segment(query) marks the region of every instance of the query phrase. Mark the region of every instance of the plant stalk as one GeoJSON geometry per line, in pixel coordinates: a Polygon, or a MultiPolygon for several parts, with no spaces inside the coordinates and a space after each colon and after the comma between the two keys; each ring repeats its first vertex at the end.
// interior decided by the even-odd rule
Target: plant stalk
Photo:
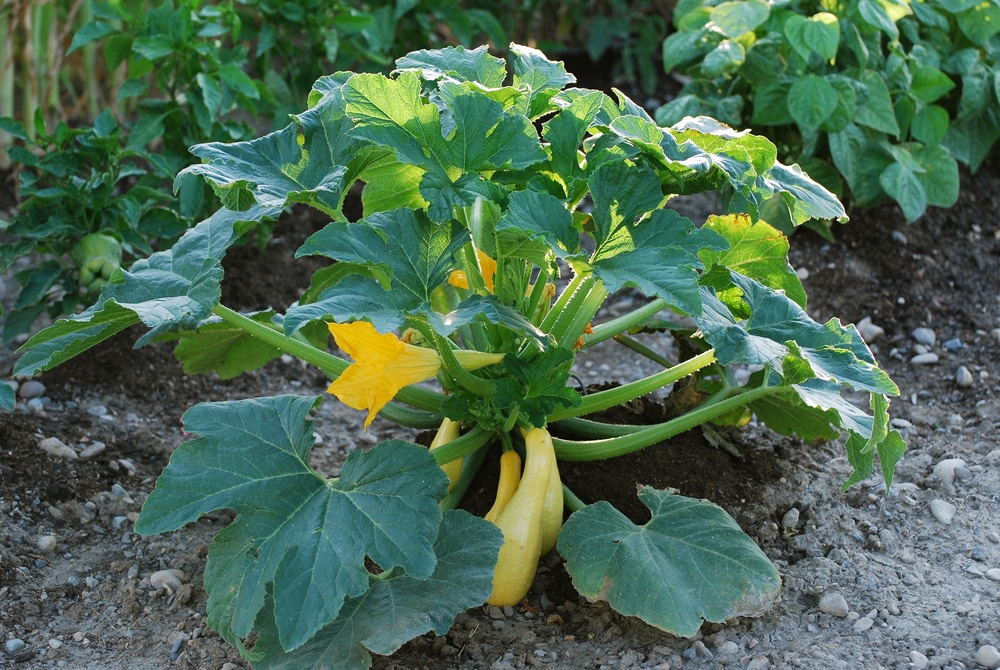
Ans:
{"type": "Polygon", "coordinates": [[[755,400],[780,391],[783,386],[762,386],[740,392],[725,399],[706,406],[701,406],[675,419],[620,436],[588,441],[577,441],[552,438],[557,458],[570,461],[583,461],[600,460],[624,455],[670,438],[711,420],[728,412],[744,406],[755,400]]]}
{"type": "Polygon", "coordinates": [[[581,416],[610,408],[657,390],[712,364],[716,361],[714,348],[648,377],[617,387],[585,396],[579,406],[559,408],[547,417],[551,422],[581,416]]]}
{"type": "Polygon", "coordinates": [[[663,299],[657,298],[643,306],[604,323],[592,326],[593,333],[584,336],[584,348],[588,347],[613,337],[618,334],[643,323],[651,317],[669,305],[663,299]]]}
{"type": "Polygon", "coordinates": [[[470,486],[474,480],[489,450],[480,448],[465,458],[461,475],[455,485],[443,499],[439,503],[442,510],[455,509],[461,501],[470,486]]]}

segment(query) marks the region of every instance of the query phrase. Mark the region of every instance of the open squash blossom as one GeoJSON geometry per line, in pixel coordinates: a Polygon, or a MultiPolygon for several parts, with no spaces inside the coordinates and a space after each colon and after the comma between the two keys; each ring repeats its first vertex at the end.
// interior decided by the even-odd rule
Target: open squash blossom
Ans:
{"type": "MultiPolygon", "coordinates": [[[[487,254],[476,248],[476,254],[487,290],[492,293],[495,287],[494,282],[494,278],[497,267],[497,262],[487,254]]],[[[449,277],[449,284],[458,288],[467,289],[469,288],[467,273],[463,270],[456,270],[451,273],[449,277]]]]}
{"type": "MultiPolygon", "coordinates": [[[[328,323],[328,327],[338,346],[355,361],[329,386],[328,391],[349,407],[360,410],[367,409],[368,413],[364,426],[366,430],[376,415],[403,387],[433,378],[441,369],[441,360],[434,349],[407,344],[394,335],[379,333],[370,322],[356,321],[342,324],[328,323]]],[[[493,354],[475,351],[455,351],[455,357],[464,368],[471,370],[501,362],[504,354],[493,354]]]]}

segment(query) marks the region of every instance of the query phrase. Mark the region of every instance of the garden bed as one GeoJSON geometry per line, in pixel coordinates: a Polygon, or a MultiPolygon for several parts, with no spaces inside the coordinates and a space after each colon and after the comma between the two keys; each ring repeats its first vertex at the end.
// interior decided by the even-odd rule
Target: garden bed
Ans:
{"type": "MultiPolygon", "coordinates": [[[[677,487],[683,495],[708,498],[724,507],[780,568],[783,594],[772,610],[759,618],[704,625],[694,640],[672,637],[576,595],[556,553],[545,558],[524,608],[479,608],[460,616],[449,635],[416,638],[390,659],[376,658],[375,668],[678,667],[694,658],[698,667],[975,667],[983,645],[1000,646],[999,583],[991,579],[1000,567],[1000,471],[998,359],[1000,168],[993,160],[974,175],[963,174],[961,200],[950,210],[935,210],[908,227],[893,207],[856,211],[831,244],[809,232],[793,236],[792,265],[808,272],[809,314],[820,323],[836,315],[846,323],[868,318],[885,332],[871,347],[903,393],[890,409],[910,446],[888,495],[878,475],[842,493],[840,486],[851,472],[841,443],[803,444],[754,425],[722,434],[689,433],[626,458],[591,466],[568,464],[563,477],[588,502],[587,481],[597,481],[636,515],[635,483],[677,487]],[[917,327],[932,329],[937,364],[915,365],[917,327]]],[[[152,669],[242,667],[242,661],[204,624],[206,597],[201,582],[208,542],[232,517],[222,512],[167,536],[139,537],[129,529],[171,451],[184,439],[179,415],[196,402],[282,393],[322,394],[324,376],[286,359],[234,380],[185,376],[166,343],[131,350],[136,334],[128,331],[42,377],[41,411],[29,411],[23,399],[16,412],[0,416],[0,625],[4,638],[22,640],[25,647],[0,657],[16,668],[152,669]],[[67,460],[38,450],[41,438],[56,438],[79,451],[103,442],[92,457],[67,460]],[[173,594],[151,587],[149,575],[169,567],[183,571],[185,584],[173,594]]],[[[263,254],[251,245],[231,252],[226,276],[262,280],[233,306],[282,308],[304,285],[275,285],[308,223],[283,223],[263,254]]],[[[413,436],[381,420],[362,432],[362,415],[329,398],[317,413],[316,468],[334,475],[347,453],[386,438],[413,436]]],[[[614,344],[581,358],[578,376],[587,385],[623,373],[614,344]]],[[[0,375],[7,375],[15,358],[10,348],[0,350],[0,375]]],[[[4,304],[11,306],[15,283],[7,276],[4,304]]],[[[655,402],[626,412],[662,411],[655,402]]]]}

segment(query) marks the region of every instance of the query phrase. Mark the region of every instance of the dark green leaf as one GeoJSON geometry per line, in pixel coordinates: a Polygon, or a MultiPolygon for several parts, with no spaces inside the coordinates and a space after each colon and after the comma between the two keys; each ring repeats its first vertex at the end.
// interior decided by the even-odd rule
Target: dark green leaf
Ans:
{"type": "MultiPolygon", "coordinates": [[[[182,362],[186,374],[206,374],[215,371],[221,379],[228,379],[259,368],[282,355],[281,351],[250,335],[245,329],[220,321],[211,321],[194,330],[181,333],[179,342],[174,350],[175,357],[182,362]]],[[[249,317],[260,323],[269,323],[274,313],[269,311],[256,314],[249,317]]]]}
{"type": "Polygon", "coordinates": [[[821,77],[814,75],[806,75],[795,80],[788,91],[787,104],[789,113],[798,125],[805,130],[810,130],[818,128],[838,104],[838,94],[828,81],[821,77]]]}
{"type": "Polygon", "coordinates": [[[520,111],[530,119],[534,119],[551,110],[550,101],[562,88],[576,81],[576,77],[566,72],[563,62],[554,62],[547,59],[543,53],[533,48],[512,44],[511,49],[514,74],[513,79],[513,86],[521,91],[523,95],[522,101],[518,103],[520,111]]]}
{"type": "Polygon", "coordinates": [[[615,233],[600,246],[591,259],[597,275],[602,279],[609,291],[614,292],[626,286],[637,286],[648,296],[661,298],[688,314],[701,313],[701,301],[698,283],[698,271],[703,265],[697,254],[704,249],[716,251],[729,247],[724,238],[708,228],[696,228],[690,220],[671,209],[658,209],[637,225],[624,225],[616,229],[615,233]]]}
{"type": "Polygon", "coordinates": [[[893,42],[899,38],[899,32],[893,20],[877,0],[859,0],[857,4],[858,11],[863,21],[871,27],[884,32],[893,42]]]}
{"type": "Polygon", "coordinates": [[[949,122],[949,115],[946,109],[937,105],[925,105],[915,114],[910,129],[913,138],[929,146],[936,146],[940,144],[947,133],[949,122]]]}
{"type": "Polygon", "coordinates": [[[898,137],[899,131],[888,89],[882,75],[873,70],[863,70],[856,73],[857,79],[864,85],[867,97],[858,109],[855,118],[857,123],[898,137]]]}
{"type": "Polygon", "coordinates": [[[300,670],[305,667],[358,669],[370,667],[372,653],[390,655],[411,638],[432,631],[443,637],[450,629],[457,614],[483,603],[491,592],[495,564],[503,536],[494,525],[460,510],[445,511],[434,549],[438,561],[433,574],[425,580],[403,575],[380,579],[371,576],[369,590],[360,597],[347,599],[338,617],[293,653],[286,653],[277,642],[278,629],[274,619],[273,602],[269,597],[258,619],[261,634],[253,652],[264,657],[254,666],[271,670],[300,670]]]}
{"type": "Polygon", "coordinates": [[[461,46],[447,47],[442,49],[414,51],[396,60],[396,69],[402,71],[412,70],[419,72],[422,78],[429,81],[446,77],[463,82],[478,82],[489,88],[497,88],[503,85],[506,74],[506,70],[504,61],[489,54],[486,45],[469,50],[461,46]]]}
{"type": "Polygon", "coordinates": [[[913,147],[912,152],[914,160],[925,170],[917,174],[917,178],[923,186],[927,200],[927,204],[942,207],[950,207],[955,204],[958,198],[960,186],[960,178],[958,166],[956,160],[947,150],[940,146],[913,147]]]}
{"type": "Polygon", "coordinates": [[[900,206],[906,218],[907,222],[911,222],[923,215],[927,205],[927,195],[923,185],[913,170],[901,163],[897,162],[890,165],[882,172],[879,178],[879,183],[888,195],[892,197],[900,206]]]}
{"type": "Polygon", "coordinates": [[[637,617],[658,628],[680,636],[693,636],[705,620],[719,623],[738,616],[759,614],[767,610],[778,594],[781,579],[776,568],[724,510],[708,501],[692,499],[642,486],[638,497],[651,511],[653,519],[639,527],[606,502],[598,502],[574,513],[564,525],[557,545],[577,589],[588,598],[606,600],[619,613],[637,617]]]}
{"type": "Polygon", "coordinates": [[[447,479],[425,448],[401,441],[384,442],[368,451],[351,453],[336,480],[326,480],[309,467],[308,456],[314,443],[313,424],[306,416],[321,398],[281,396],[271,398],[200,404],[184,413],[184,430],[200,436],[178,447],[135,523],[137,533],[152,534],[175,530],[214,510],[235,509],[238,518],[217,535],[211,546],[205,576],[210,624],[228,641],[237,644],[251,632],[270,583],[279,595],[274,612],[280,646],[288,651],[300,646],[337,617],[346,598],[360,596],[369,590],[371,575],[364,564],[366,556],[388,572],[398,567],[419,580],[432,576],[437,561],[433,547],[442,517],[437,501],[446,494],[447,479]]]}
{"type": "Polygon", "coordinates": [[[75,33],[69,47],[64,55],[69,55],[74,51],[97,40],[99,40],[118,31],[113,25],[103,21],[94,20],[87,23],[80,27],[75,33]]]}
{"type": "Polygon", "coordinates": [[[958,15],[958,24],[963,33],[975,44],[985,47],[989,41],[1000,29],[1000,8],[990,2],[981,2],[958,15]]]}
{"type": "Polygon", "coordinates": [[[921,64],[914,64],[911,68],[912,80],[909,92],[915,97],[925,103],[931,103],[939,99],[953,89],[955,85],[951,78],[939,69],[921,64]]]}
{"type": "MultiPolygon", "coordinates": [[[[568,255],[576,253],[580,247],[580,236],[572,221],[572,216],[562,201],[548,194],[527,190],[512,192],[509,197],[509,207],[495,224],[498,235],[507,234],[509,239],[525,238],[542,241],[544,249],[555,249],[558,256],[561,251],[568,255]]],[[[541,266],[540,258],[530,258],[541,266]]],[[[509,245],[501,245],[499,249],[504,250],[509,245]]]]}

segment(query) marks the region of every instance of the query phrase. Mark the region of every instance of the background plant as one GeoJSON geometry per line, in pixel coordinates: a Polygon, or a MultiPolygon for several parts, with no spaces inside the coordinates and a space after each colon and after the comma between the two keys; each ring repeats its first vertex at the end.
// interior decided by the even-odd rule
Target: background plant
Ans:
{"type": "MultiPolygon", "coordinates": [[[[844,216],[838,201],[799,170],[779,163],[772,143],[700,117],[664,130],[628,98],[574,87],[566,69],[533,50],[512,45],[511,70],[483,49],[418,51],[398,60],[396,76],[341,73],[318,80],[305,110],[288,127],[248,142],[200,144],[193,150],[204,162],[186,170],[211,182],[226,207],[190,230],[172,247],[114,273],[94,307],[41,331],[25,345],[14,373],[31,374],[55,366],[139,321],[150,329],[138,345],[160,338],[180,339],[175,351],[188,371],[234,376],[287,352],[319,367],[333,379],[379,388],[360,406],[408,426],[461,422],[461,436],[429,450],[396,440],[350,455],[338,478],[324,478],[307,465],[314,434],[308,411],[323,398],[286,396],[197,405],[184,415],[185,430],[199,436],[176,450],[136,524],[139,533],[173,530],[213,509],[234,508],[239,516],[213,541],[205,574],[209,623],[261,667],[291,667],[334,662],[359,668],[430,628],[444,633],[457,613],[489,597],[502,537],[490,523],[454,509],[495,441],[516,449],[521,431],[559,431],[551,446],[559,461],[609,458],[647,446],[705,422],[742,423],[750,411],[779,432],[830,440],[846,429],[852,483],[870,476],[877,452],[887,484],[904,444],[888,426],[887,396],[897,392],[853,327],[809,320],[801,285],[786,261],[787,241],[758,217],[763,208],[785,209],[791,221],[844,216]],[[285,313],[240,314],[220,304],[221,258],[240,237],[293,202],[308,204],[333,219],[297,252],[335,260],[285,313]],[[693,355],[635,383],[581,397],[569,381],[575,351],[647,326],[683,340],[693,355]],[[331,331],[354,324],[369,327],[417,358],[448,394],[420,386],[385,387],[400,376],[362,344],[352,364],[325,351],[331,331]],[[606,425],[584,416],[687,378],[698,391],[681,416],[649,427],[606,425]],[[672,195],[725,189],[731,211],[700,228],[663,205],[672,195]],[[591,323],[609,294],[626,287],[645,293],[649,302],[610,322],[591,323]],[[342,212],[347,192],[360,181],[365,218],[349,223],[342,212]],[[843,386],[870,395],[871,415],[840,397],[843,386]],[[697,331],[662,321],[667,310],[693,318],[697,331]],[[452,484],[438,465],[463,459],[462,475],[452,484]],[[758,366],[747,382],[737,382],[734,365],[758,366]],[[462,362],[471,355],[490,359],[475,372],[462,362]]],[[[720,508],[665,491],[641,490],[653,520],[639,527],[602,501],[587,505],[564,489],[564,502],[573,512],[559,535],[558,547],[580,592],[676,634],[691,635],[705,619],[716,621],[766,608],[780,585],[776,569],[720,508]]]]}
{"type": "Polygon", "coordinates": [[[770,136],[781,149],[836,192],[847,194],[861,207],[892,199],[898,203],[909,222],[921,216],[928,205],[947,207],[955,203],[959,187],[957,160],[977,169],[1000,134],[1000,101],[992,83],[997,71],[999,11],[993,4],[944,0],[909,2],[890,0],[854,0],[838,3],[799,1],[777,5],[757,0],[742,2],[680,1],[673,16],[677,31],[663,42],[664,68],[676,69],[690,77],[677,98],[656,111],[657,122],[668,125],[688,114],[708,114],[737,127],[751,127],[770,136]]]}
{"type": "Polygon", "coordinates": [[[22,288],[11,311],[4,320],[3,339],[5,343],[28,330],[38,317],[46,312],[53,317],[74,312],[80,305],[90,305],[97,296],[103,282],[121,262],[123,250],[130,257],[148,256],[159,243],[168,246],[182,234],[189,224],[167,190],[174,171],[160,157],[126,141],[110,112],[101,113],[92,127],[72,129],[62,122],[47,131],[40,110],[36,116],[32,141],[23,125],[0,119],[0,126],[24,143],[9,150],[13,159],[27,168],[20,172],[19,194],[23,200],[12,221],[0,221],[0,229],[13,240],[0,246],[0,272],[6,272],[18,258],[37,253],[40,260],[14,274],[22,288]]]}

